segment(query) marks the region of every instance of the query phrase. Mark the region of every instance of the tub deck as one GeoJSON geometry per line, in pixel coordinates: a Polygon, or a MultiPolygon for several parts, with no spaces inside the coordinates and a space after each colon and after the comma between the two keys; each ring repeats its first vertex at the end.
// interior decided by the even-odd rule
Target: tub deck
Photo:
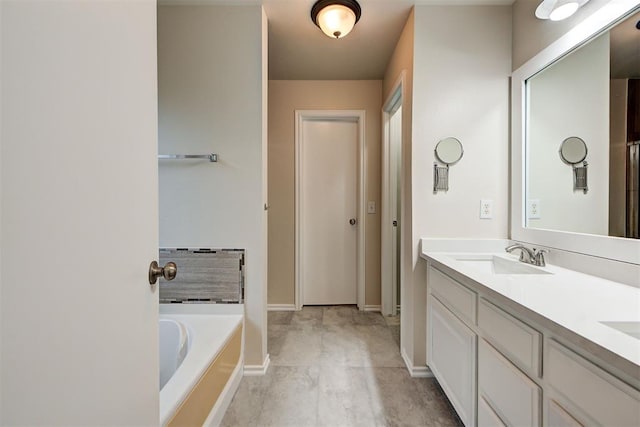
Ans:
{"type": "MultiPolygon", "coordinates": [[[[243,323],[243,305],[235,305],[223,307],[209,304],[204,305],[178,304],[160,305],[160,318],[171,318],[183,323],[188,327],[191,342],[189,351],[182,364],[160,392],[160,425],[167,425],[207,371],[212,363],[232,337],[237,328],[243,323]]],[[[240,353],[239,367],[243,367],[242,353],[240,353]]]]}

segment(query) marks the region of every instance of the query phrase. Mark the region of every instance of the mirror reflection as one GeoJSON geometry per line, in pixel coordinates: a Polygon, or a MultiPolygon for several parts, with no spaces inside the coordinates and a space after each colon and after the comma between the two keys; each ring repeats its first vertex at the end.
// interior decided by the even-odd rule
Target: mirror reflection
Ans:
{"type": "Polygon", "coordinates": [[[527,227],[630,238],[640,238],[638,224],[640,175],[638,167],[640,136],[640,13],[637,9],[632,15],[580,48],[567,55],[527,80],[527,97],[525,223],[527,227]],[[584,186],[576,185],[576,169],[584,168],[584,186]],[[588,151],[589,186],[586,190],[586,163],[588,151]]]}

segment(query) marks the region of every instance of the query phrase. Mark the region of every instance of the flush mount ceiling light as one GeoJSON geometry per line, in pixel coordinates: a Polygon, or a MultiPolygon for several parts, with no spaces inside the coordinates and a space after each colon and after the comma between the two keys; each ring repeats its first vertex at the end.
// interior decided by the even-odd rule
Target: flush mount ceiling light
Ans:
{"type": "Polygon", "coordinates": [[[548,19],[554,21],[564,20],[574,14],[581,6],[585,4],[588,0],[543,0],[537,8],[535,14],[537,18],[544,20],[548,19]]]}
{"type": "Polygon", "coordinates": [[[313,6],[311,10],[311,19],[327,36],[338,39],[347,35],[353,28],[360,18],[361,14],[361,9],[359,4],[354,0],[319,0],[313,6]]]}

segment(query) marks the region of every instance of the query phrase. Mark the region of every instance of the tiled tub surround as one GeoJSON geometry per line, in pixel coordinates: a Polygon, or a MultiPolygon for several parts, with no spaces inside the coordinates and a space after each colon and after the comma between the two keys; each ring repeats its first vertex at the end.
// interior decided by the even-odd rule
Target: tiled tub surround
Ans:
{"type": "Polygon", "coordinates": [[[230,305],[194,304],[160,304],[160,319],[167,318],[176,320],[186,325],[189,333],[189,350],[185,359],[160,392],[160,422],[162,426],[185,425],[219,425],[242,377],[243,356],[242,349],[243,305],[239,304],[230,305]]]}
{"type": "MultiPolygon", "coordinates": [[[[442,333],[451,325],[460,345],[468,354],[462,365],[468,366],[471,389],[475,390],[477,377],[477,395],[460,397],[467,404],[457,404],[467,414],[461,415],[467,425],[481,425],[489,420],[498,420],[505,424],[520,423],[542,425],[571,421],[568,425],[593,424],[626,425],[640,423],[640,339],[633,336],[633,328],[640,324],[640,289],[548,264],[542,270],[550,274],[492,274],[461,260],[483,254],[518,262],[518,256],[505,254],[504,249],[511,242],[504,240],[473,241],[469,242],[451,240],[438,245],[431,241],[423,241],[422,257],[427,260],[427,288],[429,311],[428,338],[431,342],[428,359],[433,366],[438,364],[434,342],[451,343],[442,333]],[[502,388],[492,388],[492,382],[501,381],[502,388]],[[629,327],[624,333],[611,325],[629,327]],[[506,394],[499,391],[509,388],[506,394]]],[[[440,363],[446,364],[446,359],[440,358],[440,363]]]]}
{"type": "Polygon", "coordinates": [[[243,302],[244,286],[245,253],[243,249],[178,248],[161,248],[159,252],[159,263],[164,266],[166,262],[172,261],[176,263],[179,272],[173,281],[160,280],[160,303],[226,303],[235,304],[243,302]]]}

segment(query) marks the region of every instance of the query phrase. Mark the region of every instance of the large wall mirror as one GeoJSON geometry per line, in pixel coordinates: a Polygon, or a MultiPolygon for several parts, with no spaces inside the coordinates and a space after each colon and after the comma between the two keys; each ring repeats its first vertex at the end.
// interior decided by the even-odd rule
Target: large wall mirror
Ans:
{"type": "Polygon", "coordinates": [[[640,264],[639,220],[640,200],[638,193],[640,185],[639,153],[640,148],[640,9],[636,1],[612,1],[513,73],[514,120],[513,151],[512,238],[538,244],[640,264]],[[567,162],[566,154],[569,149],[567,141],[581,141],[581,154],[578,162],[567,162]]]}

